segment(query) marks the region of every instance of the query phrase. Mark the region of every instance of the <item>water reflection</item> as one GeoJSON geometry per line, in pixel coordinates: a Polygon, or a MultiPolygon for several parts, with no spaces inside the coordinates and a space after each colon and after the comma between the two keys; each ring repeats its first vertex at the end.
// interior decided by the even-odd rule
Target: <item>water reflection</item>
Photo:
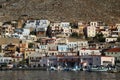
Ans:
{"type": "Polygon", "coordinates": [[[69,72],[57,71],[59,72],[55,71],[1,71],[0,74],[0,80],[120,80],[120,73],[115,73],[99,72],[83,72],[85,71],[81,72],[83,71],[79,72],[69,72]]]}

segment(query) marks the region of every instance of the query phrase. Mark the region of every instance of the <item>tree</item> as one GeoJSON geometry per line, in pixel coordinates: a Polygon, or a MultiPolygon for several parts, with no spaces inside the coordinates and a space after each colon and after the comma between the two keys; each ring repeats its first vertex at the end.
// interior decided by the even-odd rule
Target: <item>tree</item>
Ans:
{"type": "Polygon", "coordinates": [[[29,48],[33,48],[34,47],[34,43],[29,43],[28,46],[29,48]]]}
{"type": "Polygon", "coordinates": [[[20,48],[18,47],[16,47],[16,51],[19,52],[20,52],[20,48]]]}
{"type": "Polygon", "coordinates": [[[83,39],[85,38],[84,34],[80,33],[79,36],[82,40],[83,39]]]}
{"type": "Polygon", "coordinates": [[[76,22],[72,22],[71,24],[70,22],[70,26],[73,28],[78,28],[78,24],[76,22]]]}
{"type": "Polygon", "coordinates": [[[32,31],[31,30],[30,35],[36,35],[36,31],[32,31]]]}
{"type": "Polygon", "coordinates": [[[46,32],[46,36],[52,38],[52,30],[50,26],[49,25],[46,32]]]}
{"type": "Polygon", "coordinates": [[[78,33],[74,32],[69,36],[71,37],[78,38],[79,37],[78,33]]]}
{"type": "Polygon", "coordinates": [[[120,42],[120,37],[119,38],[118,36],[117,41],[120,42]]]}
{"type": "Polygon", "coordinates": [[[105,38],[104,38],[102,33],[100,33],[96,34],[96,36],[94,38],[95,40],[101,42],[105,42],[105,38]]]}
{"type": "Polygon", "coordinates": [[[87,27],[85,27],[84,26],[83,31],[85,38],[89,38],[87,36],[87,27]]]}
{"type": "Polygon", "coordinates": [[[0,53],[2,50],[2,48],[0,44],[0,53]]]}

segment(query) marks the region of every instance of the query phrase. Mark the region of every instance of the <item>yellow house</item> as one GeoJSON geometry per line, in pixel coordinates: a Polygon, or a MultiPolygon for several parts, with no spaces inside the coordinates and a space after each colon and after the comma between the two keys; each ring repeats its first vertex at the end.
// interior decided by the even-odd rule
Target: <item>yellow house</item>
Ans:
{"type": "Polygon", "coordinates": [[[14,52],[16,51],[16,45],[14,45],[10,43],[10,44],[7,45],[5,49],[5,51],[9,51],[14,52]]]}
{"type": "Polygon", "coordinates": [[[79,33],[80,34],[84,34],[83,30],[85,27],[85,25],[80,25],[79,27],[78,25],[79,33]]]}
{"type": "Polygon", "coordinates": [[[24,59],[27,59],[30,54],[35,53],[35,49],[31,48],[27,48],[26,50],[25,48],[24,55],[24,59]]]}
{"type": "Polygon", "coordinates": [[[78,28],[72,28],[72,33],[75,32],[79,34],[84,34],[83,31],[83,30],[86,25],[82,22],[78,22],[78,28]]]}
{"type": "Polygon", "coordinates": [[[28,43],[20,43],[19,48],[20,46],[20,52],[24,53],[25,49],[28,48],[28,43]]]}

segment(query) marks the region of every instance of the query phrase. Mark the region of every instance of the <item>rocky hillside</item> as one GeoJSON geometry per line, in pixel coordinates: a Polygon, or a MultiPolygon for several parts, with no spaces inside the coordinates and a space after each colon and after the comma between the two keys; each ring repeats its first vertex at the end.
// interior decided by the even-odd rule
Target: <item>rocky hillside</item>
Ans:
{"type": "Polygon", "coordinates": [[[2,0],[0,3],[1,3],[0,8],[0,20],[13,20],[17,19],[22,15],[28,15],[30,17],[40,19],[48,19],[52,21],[75,21],[73,20],[80,21],[95,21],[93,20],[108,22],[112,23],[116,22],[120,22],[120,0],[2,0]]]}

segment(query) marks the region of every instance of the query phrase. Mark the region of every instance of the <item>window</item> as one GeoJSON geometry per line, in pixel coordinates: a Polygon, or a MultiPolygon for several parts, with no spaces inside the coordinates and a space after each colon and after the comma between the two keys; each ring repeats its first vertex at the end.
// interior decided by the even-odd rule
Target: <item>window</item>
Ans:
{"type": "Polygon", "coordinates": [[[4,59],[4,62],[6,62],[6,59],[4,59]]]}
{"type": "Polygon", "coordinates": [[[17,58],[17,62],[18,61],[21,59],[17,58]]]}
{"type": "Polygon", "coordinates": [[[19,56],[19,54],[16,55],[19,56]]]}
{"type": "Polygon", "coordinates": [[[113,54],[113,52],[110,53],[113,54]]]}
{"type": "Polygon", "coordinates": [[[88,60],[85,58],[83,58],[83,60],[88,60]]]}
{"type": "Polygon", "coordinates": [[[8,62],[8,59],[6,59],[6,62],[8,62]]]}
{"type": "Polygon", "coordinates": [[[98,61],[98,58],[95,59],[98,61]]]}
{"type": "Polygon", "coordinates": [[[64,51],[62,47],[61,50],[62,51],[64,51]]]}
{"type": "Polygon", "coordinates": [[[80,54],[83,55],[83,53],[80,54]]]}
{"type": "Polygon", "coordinates": [[[83,46],[83,43],[81,43],[81,46],[83,46]]]}
{"type": "Polygon", "coordinates": [[[75,47],[77,44],[74,44],[75,47]]]}

